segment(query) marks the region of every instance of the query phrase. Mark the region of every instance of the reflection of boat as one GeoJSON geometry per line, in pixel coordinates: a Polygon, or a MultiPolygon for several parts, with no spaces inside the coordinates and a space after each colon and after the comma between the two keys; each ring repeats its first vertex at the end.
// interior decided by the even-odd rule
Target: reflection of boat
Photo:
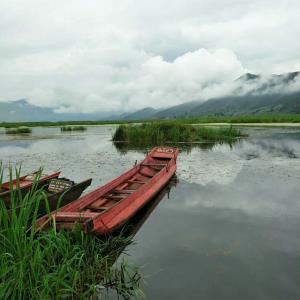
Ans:
{"type": "MultiPolygon", "coordinates": [[[[65,178],[56,178],[52,179],[44,185],[42,186],[42,190],[45,195],[45,199],[41,199],[38,209],[38,215],[44,215],[61,207],[79,198],[83,192],[91,183],[93,179],[90,179],[77,183],[65,178]]],[[[17,212],[22,208],[22,204],[17,208],[17,212]]],[[[11,214],[11,210],[9,210],[9,214],[11,214]]]]}
{"type": "Polygon", "coordinates": [[[119,230],[123,231],[121,233],[122,236],[128,236],[133,237],[143,225],[151,214],[161,201],[167,194],[168,199],[169,198],[169,194],[172,188],[176,186],[178,181],[176,174],[165,187],[135,215],[119,230]]]}
{"type": "Polygon", "coordinates": [[[44,175],[39,172],[41,171],[38,171],[21,177],[17,179],[0,184],[0,199],[4,201],[5,205],[9,207],[10,201],[10,196],[11,192],[20,192],[22,197],[26,195],[26,193],[33,187],[31,186],[35,185],[37,189],[48,183],[51,179],[58,178],[60,172],[58,172],[48,175],[44,175]]]}
{"type": "Polygon", "coordinates": [[[72,228],[75,223],[79,223],[85,232],[92,232],[95,234],[107,234],[112,232],[121,226],[127,221],[152,198],[167,184],[176,171],[176,159],[179,153],[178,148],[168,147],[157,147],[152,150],[141,163],[137,164],[130,170],[114,180],[103,186],[89,193],[83,197],[61,208],[50,217],[46,216],[37,221],[37,229],[42,227],[50,221],[54,219],[57,228],[72,228]]]}

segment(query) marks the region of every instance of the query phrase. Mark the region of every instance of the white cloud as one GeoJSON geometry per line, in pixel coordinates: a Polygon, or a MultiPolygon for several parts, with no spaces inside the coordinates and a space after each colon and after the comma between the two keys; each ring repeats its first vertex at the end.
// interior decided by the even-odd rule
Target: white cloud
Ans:
{"type": "Polygon", "coordinates": [[[231,92],[235,88],[230,82],[248,70],[265,73],[294,71],[300,68],[299,47],[300,26],[298,22],[300,4],[294,0],[269,1],[216,0],[212,4],[210,0],[138,1],[126,0],[122,1],[70,0],[63,1],[17,0],[0,0],[0,101],[27,98],[30,102],[38,105],[55,107],[58,112],[80,112],[133,110],[147,106],[161,107],[198,99],[203,100],[231,92]]]}

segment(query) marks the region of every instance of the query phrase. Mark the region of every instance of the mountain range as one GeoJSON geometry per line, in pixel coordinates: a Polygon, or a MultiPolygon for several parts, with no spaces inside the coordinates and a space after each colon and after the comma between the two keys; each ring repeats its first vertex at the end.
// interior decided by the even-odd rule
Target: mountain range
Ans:
{"type": "MultiPolygon", "coordinates": [[[[170,107],[162,110],[154,110],[151,108],[147,108],[148,113],[146,118],[151,119],[171,118],[195,116],[213,116],[262,114],[275,113],[300,113],[300,85],[298,89],[289,89],[298,78],[300,83],[300,71],[279,75],[273,75],[267,78],[263,78],[259,75],[248,73],[242,76],[236,80],[236,86],[231,95],[217,98],[213,98],[206,101],[194,101],[170,107]]],[[[123,116],[123,119],[134,120],[142,119],[145,114],[145,109],[123,116]]]]}
{"type": "Polygon", "coordinates": [[[234,87],[231,94],[223,97],[212,98],[206,101],[195,101],[173,106],[163,109],[157,109],[150,107],[146,107],[142,109],[131,113],[111,114],[105,113],[83,114],[77,114],[57,113],[51,108],[39,107],[31,104],[25,99],[14,101],[0,102],[0,122],[37,121],[105,120],[132,120],[172,118],[194,116],[208,116],[241,115],[277,113],[300,113],[300,89],[295,88],[296,79],[300,81],[300,72],[294,72],[278,75],[273,75],[268,77],[264,77],[260,75],[248,73],[238,78],[234,83],[234,87]]]}

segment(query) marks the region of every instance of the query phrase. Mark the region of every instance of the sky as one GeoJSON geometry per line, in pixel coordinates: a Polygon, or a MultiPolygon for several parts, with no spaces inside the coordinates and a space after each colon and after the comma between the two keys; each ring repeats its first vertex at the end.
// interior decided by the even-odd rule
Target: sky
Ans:
{"type": "Polygon", "coordinates": [[[213,97],[229,94],[234,80],[247,72],[267,74],[300,71],[300,0],[249,0],[151,0],[106,0],[0,0],[0,101],[10,101],[26,98],[30,103],[44,107],[53,107],[58,113],[81,113],[133,111],[147,106],[161,108],[196,100],[206,100],[213,97]]]}

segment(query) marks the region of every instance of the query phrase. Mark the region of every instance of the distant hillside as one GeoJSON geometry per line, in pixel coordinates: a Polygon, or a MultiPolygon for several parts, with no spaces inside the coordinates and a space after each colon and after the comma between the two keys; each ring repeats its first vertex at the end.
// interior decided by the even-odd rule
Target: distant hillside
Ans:
{"type": "Polygon", "coordinates": [[[7,102],[0,102],[0,121],[12,122],[17,121],[30,121],[51,120],[53,117],[53,112],[51,109],[38,107],[30,104],[25,100],[23,98],[22,100],[7,102]]]}
{"type": "Polygon", "coordinates": [[[155,109],[150,107],[148,107],[137,111],[133,113],[127,114],[122,118],[125,120],[132,120],[145,119],[149,119],[153,118],[153,117],[157,112],[158,114],[158,110],[155,109]]]}
{"type": "Polygon", "coordinates": [[[207,100],[206,102],[198,101],[190,102],[168,108],[160,111],[152,116],[153,119],[182,117],[193,116],[216,115],[246,115],[266,113],[300,113],[300,92],[286,93],[281,93],[281,89],[292,83],[299,75],[299,71],[280,75],[273,75],[266,78],[256,74],[247,73],[236,80],[237,86],[234,94],[243,94],[239,96],[234,95],[207,100]]]}
{"type": "Polygon", "coordinates": [[[154,117],[152,118],[174,118],[182,116],[186,116],[190,115],[191,111],[193,111],[193,109],[199,106],[199,102],[189,102],[183,104],[171,107],[167,109],[161,111],[152,116],[154,117]]]}
{"type": "Polygon", "coordinates": [[[240,114],[244,115],[249,114],[272,113],[300,113],[300,92],[287,95],[276,94],[270,95],[251,95],[231,97],[227,97],[216,99],[212,99],[199,105],[189,112],[189,115],[195,116],[208,115],[236,115],[240,114]]]}
{"type": "Polygon", "coordinates": [[[22,100],[4,102],[0,102],[0,122],[14,122],[49,121],[60,121],[83,120],[98,120],[105,117],[107,115],[102,113],[92,114],[67,114],[55,113],[52,108],[44,108],[30,104],[24,99],[20,99],[22,100]]]}
{"type": "Polygon", "coordinates": [[[191,102],[171,107],[148,116],[144,118],[139,112],[126,116],[126,120],[156,119],[175,118],[193,116],[206,116],[245,115],[257,114],[276,113],[300,113],[300,92],[296,92],[289,94],[275,94],[257,95],[249,94],[242,96],[231,96],[213,99],[211,99],[205,102],[191,102]]]}

